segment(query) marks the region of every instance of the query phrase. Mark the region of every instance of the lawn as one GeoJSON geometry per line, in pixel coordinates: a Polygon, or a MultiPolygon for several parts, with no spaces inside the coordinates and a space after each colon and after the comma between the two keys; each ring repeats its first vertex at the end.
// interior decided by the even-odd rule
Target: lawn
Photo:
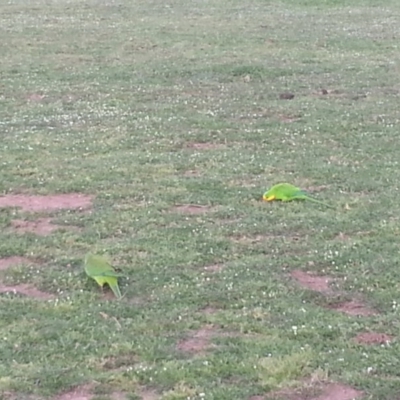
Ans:
{"type": "Polygon", "coordinates": [[[306,400],[400,399],[400,345],[398,340],[400,304],[399,238],[400,2],[363,0],[199,1],[11,0],[0,4],[0,399],[11,400],[306,400]],[[83,260],[87,251],[104,254],[121,273],[120,286],[124,298],[116,300],[106,286],[103,291],[83,273],[83,260]],[[262,195],[272,184],[288,181],[331,205],[332,209],[309,202],[262,202],[262,195]]]}

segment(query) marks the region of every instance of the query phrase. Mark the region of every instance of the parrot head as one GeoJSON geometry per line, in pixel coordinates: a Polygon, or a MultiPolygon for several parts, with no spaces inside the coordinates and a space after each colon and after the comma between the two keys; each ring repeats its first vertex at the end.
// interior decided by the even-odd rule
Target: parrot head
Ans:
{"type": "Polygon", "coordinates": [[[266,191],[268,192],[264,193],[263,198],[264,201],[270,201],[274,200],[276,196],[272,194],[270,194],[270,191],[266,191]]]}

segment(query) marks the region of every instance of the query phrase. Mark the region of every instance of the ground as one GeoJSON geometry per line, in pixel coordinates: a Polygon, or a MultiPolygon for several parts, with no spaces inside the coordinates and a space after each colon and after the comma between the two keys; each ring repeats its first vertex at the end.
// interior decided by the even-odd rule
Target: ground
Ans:
{"type": "Polygon", "coordinates": [[[186,2],[71,0],[25,2],[14,0],[0,3],[1,54],[0,127],[0,398],[8,400],[201,400],[307,400],[400,399],[399,356],[399,158],[398,150],[400,2],[389,0],[382,6],[371,0],[282,0],[278,2],[225,0],[186,2]],[[104,254],[120,272],[121,301],[106,287],[102,290],[83,273],[83,258],[88,251],[104,254]],[[262,194],[273,184],[287,181],[308,191],[313,196],[333,206],[333,210],[308,202],[262,203],[262,194]]]}

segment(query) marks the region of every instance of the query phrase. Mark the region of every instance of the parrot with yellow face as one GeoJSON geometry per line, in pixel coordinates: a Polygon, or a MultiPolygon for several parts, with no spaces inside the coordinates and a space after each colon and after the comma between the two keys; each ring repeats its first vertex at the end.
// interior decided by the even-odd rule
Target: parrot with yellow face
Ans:
{"type": "Polygon", "coordinates": [[[263,200],[269,202],[269,201],[280,200],[285,202],[289,201],[298,200],[307,200],[319,204],[323,205],[330,208],[334,208],[333,207],[323,202],[313,198],[309,196],[306,192],[295,186],[291,184],[287,183],[280,183],[271,187],[268,191],[263,194],[263,200]]]}

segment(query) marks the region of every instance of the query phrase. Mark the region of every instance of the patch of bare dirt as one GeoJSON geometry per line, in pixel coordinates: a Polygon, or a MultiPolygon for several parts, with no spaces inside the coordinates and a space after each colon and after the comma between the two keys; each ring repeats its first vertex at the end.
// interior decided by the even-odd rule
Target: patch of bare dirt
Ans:
{"type": "Polygon", "coordinates": [[[231,236],[230,238],[233,242],[246,245],[260,243],[269,240],[278,240],[276,239],[285,240],[298,241],[301,239],[300,236],[293,236],[287,235],[289,236],[269,235],[256,235],[254,236],[231,236]]]}
{"type": "Polygon", "coordinates": [[[11,267],[12,266],[17,266],[23,264],[31,264],[32,262],[28,259],[24,257],[14,256],[9,257],[0,259],[0,270],[5,270],[11,267]]]}
{"type": "Polygon", "coordinates": [[[11,286],[6,286],[0,283],[0,293],[9,293],[20,294],[29,297],[42,300],[48,300],[54,298],[54,296],[49,293],[43,292],[39,290],[31,285],[27,284],[23,284],[11,286]]]}
{"type": "Polygon", "coordinates": [[[97,290],[98,288],[98,294],[105,300],[112,301],[117,300],[117,298],[108,285],[104,285],[104,287],[102,288],[97,285],[96,286],[97,290]]]}
{"type": "Polygon", "coordinates": [[[161,399],[161,397],[156,391],[149,389],[142,389],[138,394],[141,400],[157,400],[161,399]]]}
{"type": "Polygon", "coordinates": [[[198,150],[206,150],[223,148],[224,146],[223,144],[215,143],[209,143],[206,142],[202,143],[190,143],[186,146],[189,148],[195,149],[198,150]]]}
{"type": "Polygon", "coordinates": [[[206,315],[212,315],[217,313],[218,311],[218,309],[210,306],[208,306],[202,309],[201,310],[202,313],[206,315]]]}
{"type": "Polygon", "coordinates": [[[312,95],[317,96],[326,96],[328,95],[336,97],[345,97],[346,95],[345,93],[339,90],[334,89],[330,89],[322,88],[320,90],[316,91],[313,92],[312,95]]]}
{"type": "Polygon", "coordinates": [[[64,392],[61,394],[55,397],[55,400],[90,400],[93,396],[91,393],[91,389],[92,389],[91,385],[82,385],[84,386],[75,387],[74,389],[64,392]]]}
{"type": "Polygon", "coordinates": [[[42,94],[36,93],[34,93],[27,96],[27,99],[32,102],[41,102],[46,96],[42,94]]]}
{"type": "Polygon", "coordinates": [[[234,242],[241,244],[252,244],[261,242],[267,240],[271,239],[275,239],[275,236],[261,235],[256,235],[252,237],[246,236],[232,236],[230,239],[234,242]]]}
{"type": "Polygon", "coordinates": [[[205,326],[197,331],[193,332],[189,337],[180,341],[177,345],[177,349],[184,352],[191,353],[200,354],[207,350],[210,346],[210,342],[211,338],[215,335],[215,331],[212,326],[205,326]]]}
{"type": "Polygon", "coordinates": [[[343,232],[339,232],[339,234],[335,236],[335,239],[342,241],[346,241],[350,239],[350,237],[344,233],[343,232]]]}
{"type": "Polygon", "coordinates": [[[292,115],[284,114],[280,114],[279,113],[278,118],[281,122],[287,123],[291,123],[296,122],[301,120],[301,115],[292,115]]]}
{"type": "MultiPolygon", "coordinates": [[[[303,390],[298,391],[297,389],[291,390],[287,389],[274,394],[274,399],[278,397],[279,399],[286,400],[355,400],[364,394],[363,393],[347,385],[342,384],[338,383],[329,383],[320,387],[319,385],[316,387],[313,385],[303,390]]],[[[264,398],[259,396],[260,400],[264,400],[264,398]]],[[[255,399],[259,399],[256,396],[255,399]]],[[[271,397],[267,397],[267,399],[271,397]]]]}
{"type": "Polygon", "coordinates": [[[183,173],[183,176],[188,177],[197,177],[201,175],[199,171],[195,170],[188,170],[183,173]]]}
{"type": "MultiPolygon", "coordinates": [[[[55,400],[90,400],[95,396],[91,393],[92,389],[92,385],[84,385],[63,393],[55,397],[55,400]]],[[[127,398],[126,394],[122,392],[117,391],[110,394],[110,398],[113,400],[124,400],[127,398]]],[[[153,400],[149,398],[148,400],[153,400]]]]}
{"type": "Polygon", "coordinates": [[[51,223],[51,218],[40,218],[33,221],[25,220],[15,220],[11,221],[11,226],[13,227],[14,231],[21,234],[26,233],[32,233],[43,236],[47,236],[54,231],[60,228],[60,227],[56,225],[51,223]]]}
{"type": "Polygon", "coordinates": [[[317,397],[311,400],[352,400],[356,399],[362,395],[362,392],[355,389],[349,386],[342,384],[337,383],[333,383],[324,387],[322,394],[317,397]]]}
{"type": "Polygon", "coordinates": [[[25,394],[23,398],[22,399],[21,395],[14,392],[6,391],[7,392],[3,391],[0,394],[1,394],[0,399],[3,400],[22,400],[20,399],[27,400],[42,400],[42,399],[35,395],[31,395],[25,394]]]}
{"type": "Polygon", "coordinates": [[[393,337],[384,333],[370,332],[365,332],[357,335],[354,339],[357,343],[364,344],[372,345],[375,344],[381,344],[381,345],[390,343],[392,341],[393,337]]]}
{"type": "Polygon", "coordinates": [[[264,400],[266,399],[262,396],[258,395],[253,395],[255,396],[251,396],[248,400],[264,400]]]}
{"type": "Polygon", "coordinates": [[[198,205],[178,205],[174,207],[173,208],[173,212],[174,211],[186,214],[202,214],[208,212],[212,210],[212,207],[208,206],[198,205]]]}
{"type": "Polygon", "coordinates": [[[291,276],[302,286],[308,289],[321,293],[330,293],[331,291],[329,285],[331,278],[323,276],[320,276],[299,270],[295,270],[291,272],[291,276]]]}
{"type": "Polygon", "coordinates": [[[61,229],[66,229],[70,230],[79,231],[80,229],[75,226],[63,226],[52,223],[52,218],[39,218],[35,220],[15,220],[11,221],[11,225],[15,232],[20,234],[27,233],[32,233],[43,236],[46,236],[50,234],[54,231],[61,229]]]}
{"type": "Polygon", "coordinates": [[[110,396],[111,398],[111,400],[126,400],[127,398],[127,394],[119,391],[114,391],[116,392],[112,392],[110,396]]]}
{"type": "Polygon", "coordinates": [[[16,207],[20,208],[24,211],[31,212],[46,211],[68,209],[85,209],[91,207],[92,203],[92,196],[85,195],[77,193],[71,193],[69,194],[51,195],[47,196],[35,195],[8,195],[0,197],[0,207],[16,207]]]}
{"type": "Polygon", "coordinates": [[[370,316],[375,315],[378,313],[376,311],[362,303],[356,300],[346,302],[342,303],[329,307],[337,311],[339,311],[352,316],[370,316]]]}
{"type": "Polygon", "coordinates": [[[296,96],[293,93],[289,92],[284,92],[279,95],[279,99],[288,100],[290,100],[294,98],[296,96]]]}
{"type": "Polygon", "coordinates": [[[204,269],[206,272],[212,273],[216,273],[219,272],[223,270],[224,266],[220,264],[215,264],[213,265],[205,266],[204,269]]]}

